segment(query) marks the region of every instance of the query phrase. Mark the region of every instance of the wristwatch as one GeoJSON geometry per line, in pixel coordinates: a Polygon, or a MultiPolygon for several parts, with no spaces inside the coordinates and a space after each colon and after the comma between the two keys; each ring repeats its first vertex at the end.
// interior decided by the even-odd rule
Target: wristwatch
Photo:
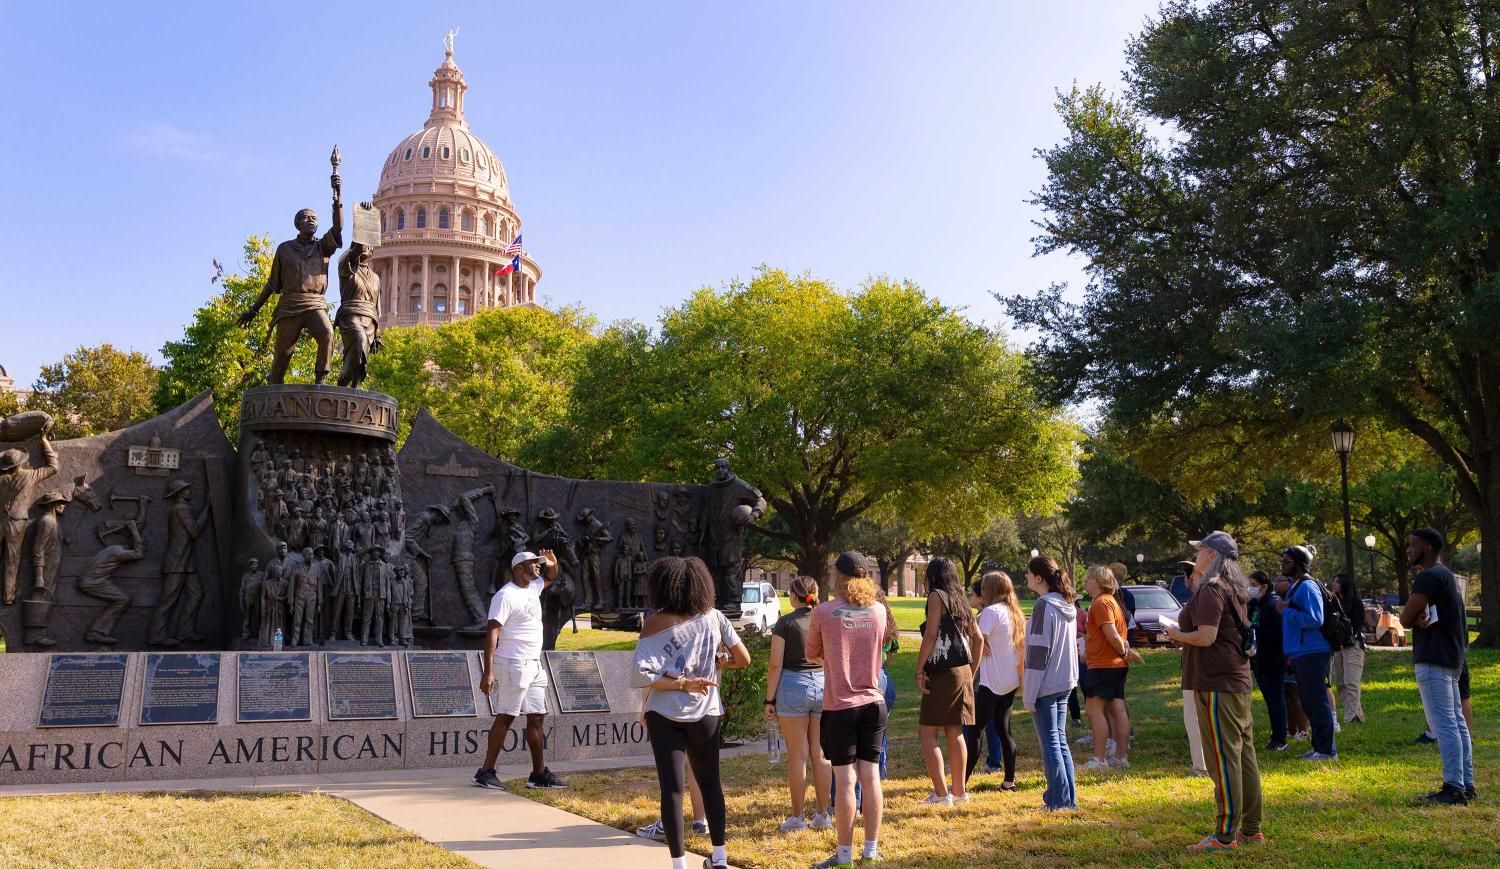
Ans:
{"type": "Polygon", "coordinates": [[[764,705],[768,705],[775,706],[776,702],[775,698],[768,698],[764,700],[764,705]]]}

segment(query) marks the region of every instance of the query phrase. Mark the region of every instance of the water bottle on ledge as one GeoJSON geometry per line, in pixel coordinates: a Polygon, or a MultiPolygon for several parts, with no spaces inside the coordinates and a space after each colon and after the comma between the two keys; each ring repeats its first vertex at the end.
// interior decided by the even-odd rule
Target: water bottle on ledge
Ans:
{"type": "Polygon", "coordinates": [[[778,765],[782,760],[784,747],[777,722],[773,721],[768,724],[766,732],[766,743],[767,753],[770,765],[778,765]]]}
{"type": "Polygon", "coordinates": [[[273,638],[272,647],[273,651],[278,652],[282,651],[284,646],[284,637],[281,629],[277,628],[273,638]]]}

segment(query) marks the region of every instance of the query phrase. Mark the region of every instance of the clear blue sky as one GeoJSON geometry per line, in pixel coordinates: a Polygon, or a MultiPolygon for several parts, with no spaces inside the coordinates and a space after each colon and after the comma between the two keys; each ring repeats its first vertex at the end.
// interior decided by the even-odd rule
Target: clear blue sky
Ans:
{"type": "Polygon", "coordinates": [[[370,198],[386,153],[425,120],[443,32],[460,25],[456,58],[470,85],[465,114],[505,163],[529,250],[545,271],[538,290],[547,301],[580,303],[603,318],[649,320],[699,286],[721,284],[765,262],[853,286],[874,273],[909,278],[977,320],[1003,322],[989,291],[1030,292],[1058,279],[1079,284],[1079,263],[1064,257],[1032,258],[1035,209],[1025,203],[1044,177],[1034,151],[1062,135],[1053,107],[1055,89],[1098,82],[1118,90],[1126,40],[1155,9],[1155,0],[1083,0],[963,2],[581,2],[35,3],[0,0],[0,122],[7,150],[0,168],[0,361],[22,386],[77,345],[105,342],[158,355],[210,293],[211,259],[238,269],[243,239],[253,232],[291,238],[291,216],[299,207],[315,206],[327,224],[329,150],[340,145],[346,200],[370,198]]]}

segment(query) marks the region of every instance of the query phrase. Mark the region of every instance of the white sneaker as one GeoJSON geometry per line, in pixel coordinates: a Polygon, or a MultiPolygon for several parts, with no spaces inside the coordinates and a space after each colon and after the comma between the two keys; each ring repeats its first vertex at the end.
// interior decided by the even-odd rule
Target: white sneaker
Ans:
{"type": "Polygon", "coordinates": [[[808,825],[808,828],[815,831],[820,831],[833,829],[834,825],[833,820],[828,813],[822,812],[816,812],[812,817],[808,825]]]}
{"type": "Polygon", "coordinates": [[[807,829],[807,825],[802,816],[789,816],[779,825],[779,831],[783,833],[790,833],[799,832],[807,829]]]}
{"type": "Polygon", "coordinates": [[[953,804],[953,798],[950,793],[941,795],[933,791],[923,800],[919,802],[919,805],[930,805],[947,806],[951,807],[953,804]]]}
{"type": "Polygon", "coordinates": [[[1107,759],[1107,765],[1111,768],[1124,769],[1128,769],[1130,765],[1129,764],[1128,759],[1112,756],[1107,759]]]}
{"type": "Polygon", "coordinates": [[[1094,739],[1091,733],[1087,733],[1075,740],[1075,745],[1082,747],[1091,747],[1094,739]]]}
{"type": "Polygon", "coordinates": [[[971,795],[966,791],[963,795],[952,795],[951,800],[953,804],[967,803],[971,803],[971,795]]]}
{"type": "Polygon", "coordinates": [[[651,824],[636,830],[636,835],[639,837],[649,839],[660,842],[665,842],[666,838],[663,823],[659,819],[651,824]]]}
{"type": "Polygon", "coordinates": [[[1110,769],[1110,765],[1108,761],[1093,757],[1090,757],[1083,769],[1097,771],[1110,769]]]}

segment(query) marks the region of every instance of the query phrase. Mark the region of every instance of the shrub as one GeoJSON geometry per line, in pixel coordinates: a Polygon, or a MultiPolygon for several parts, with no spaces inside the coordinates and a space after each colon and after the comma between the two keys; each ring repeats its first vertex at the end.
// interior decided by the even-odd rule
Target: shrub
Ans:
{"type": "Polygon", "coordinates": [[[763,733],[765,723],[763,715],[767,667],[770,651],[770,636],[742,635],[742,639],[751,655],[751,663],[747,668],[722,671],[720,691],[725,710],[722,732],[725,739],[741,741],[756,737],[763,733]]]}

